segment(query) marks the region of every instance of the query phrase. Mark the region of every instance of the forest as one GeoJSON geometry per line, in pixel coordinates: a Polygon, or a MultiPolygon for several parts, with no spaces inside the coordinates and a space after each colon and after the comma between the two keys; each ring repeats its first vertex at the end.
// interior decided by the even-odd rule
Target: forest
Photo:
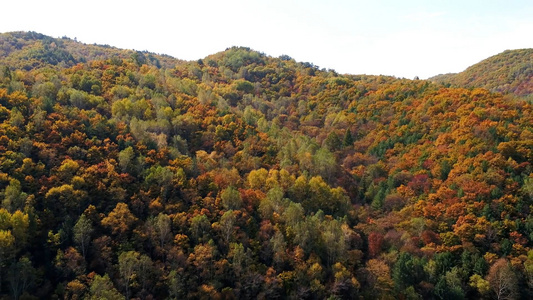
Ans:
{"type": "Polygon", "coordinates": [[[481,87],[493,92],[497,92],[506,94],[510,93],[529,102],[533,101],[533,86],[532,82],[533,72],[533,59],[531,53],[531,49],[519,49],[517,50],[508,50],[488,58],[468,68],[463,72],[456,74],[443,74],[432,77],[429,80],[459,87],[481,87]]]}
{"type": "Polygon", "coordinates": [[[385,76],[340,74],[284,55],[275,58],[249,48],[233,47],[196,61],[184,61],[144,51],[123,50],[107,45],[87,45],[68,38],[53,38],[33,32],[0,33],[0,299],[533,299],[533,106],[533,49],[511,50],[479,64],[479,76],[491,79],[475,86],[459,82],[473,72],[442,76],[441,80],[414,80],[385,76]]]}

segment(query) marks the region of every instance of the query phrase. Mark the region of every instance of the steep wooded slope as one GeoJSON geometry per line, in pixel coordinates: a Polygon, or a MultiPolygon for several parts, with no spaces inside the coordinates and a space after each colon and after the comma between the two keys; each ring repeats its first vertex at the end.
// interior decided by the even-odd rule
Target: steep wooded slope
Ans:
{"type": "MultiPolygon", "coordinates": [[[[235,47],[194,62],[157,63],[146,53],[120,56],[123,50],[78,44],[79,52],[67,51],[74,59],[54,61],[54,51],[36,59],[28,49],[42,44],[42,38],[20,37],[32,46],[21,47],[0,58],[0,276],[0,294],[6,298],[138,298],[237,298],[241,299],[306,298],[443,298],[447,299],[493,297],[500,290],[514,297],[530,298],[533,269],[533,219],[530,214],[533,203],[533,110],[527,102],[478,89],[443,88],[430,82],[379,76],[344,76],[286,57],[274,58],[246,48],[235,47]],[[86,50],[103,52],[96,57],[75,56],[86,50]]],[[[44,37],[56,46],[63,41],[44,37]]]]}
{"type": "Polygon", "coordinates": [[[510,93],[521,97],[530,98],[533,93],[533,49],[521,49],[517,50],[508,50],[499,54],[486,59],[468,68],[463,72],[456,74],[447,74],[433,77],[428,80],[443,83],[450,84],[454,86],[470,88],[479,87],[487,89],[493,92],[499,92],[505,94],[510,93]]]}
{"type": "Polygon", "coordinates": [[[48,36],[34,32],[13,32],[9,33],[0,34],[0,59],[3,65],[16,69],[30,70],[35,68],[55,66],[66,67],[70,67],[76,64],[94,60],[118,59],[131,58],[140,64],[149,63],[159,66],[172,67],[181,61],[169,56],[131,50],[126,50],[120,49],[106,45],[87,45],[65,37],[60,39],[52,38],[48,36]]]}

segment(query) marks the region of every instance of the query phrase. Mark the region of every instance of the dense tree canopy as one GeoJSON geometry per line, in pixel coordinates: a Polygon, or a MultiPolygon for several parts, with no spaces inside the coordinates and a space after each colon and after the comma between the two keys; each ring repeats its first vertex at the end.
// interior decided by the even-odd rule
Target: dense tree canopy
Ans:
{"type": "Polygon", "coordinates": [[[532,298],[533,278],[533,109],[527,99],[493,93],[481,88],[453,88],[427,81],[363,75],[343,75],[286,57],[274,58],[247,48],[234,47],[191,63],[149,53],[121,50],[106,46],[84,45],[68,39],[55,39],[34,33],[0,34],[0,299],[74,298],[79,299],[178,299],[373,298],[432,299],[485,298],[532,298]]]}
{"type": "Polygon", "coordinates": [[[518,50],[507,50],[501,53],[488,58],[468,68],[463,72],[456,74],[446,74],[435,76],[429,80],[445,83],[445,84],[463,87],[480,87],[485,88],[493,92],[510,93],[530,101],[533,101],[533,49],[520,49],[518,50]]]}

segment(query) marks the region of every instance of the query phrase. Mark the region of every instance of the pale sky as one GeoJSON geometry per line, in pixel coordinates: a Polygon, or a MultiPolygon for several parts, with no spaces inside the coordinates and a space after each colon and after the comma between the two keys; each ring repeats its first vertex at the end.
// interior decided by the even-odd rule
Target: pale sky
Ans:
{"type": "Polygon", "coordinates": [[[234,46],[245,46],[275,57],[286,54],[298,61],[310,62],[322,68],[333,69],[340,73],[382,75],[410,78],[417,76],[424,78],[443,73],[458,72],[486,58],[509,49],[533,48],[533,0],[370,0],[364,1],[352,0],[272,0],[256,1],[252,0],[146,1],[99,0],[85,1],[59,0],[18,0],[2,2],[2,15],[0,19],[0,32],[19,31],[34,31],[54,37],[66,36],[88,44],[106,44],[121,48],[149,51],[187,60],[196,60],[234,46]]]}

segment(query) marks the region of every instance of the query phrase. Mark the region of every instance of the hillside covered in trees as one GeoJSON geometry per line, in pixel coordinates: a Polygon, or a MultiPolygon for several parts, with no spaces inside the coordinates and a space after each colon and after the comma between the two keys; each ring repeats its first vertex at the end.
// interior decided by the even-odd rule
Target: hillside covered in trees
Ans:
{"type": "Polygon", "coordinates": [[[533,297],[533,107],[525,100],[479,88],[455,88],[429,81],[362,75],[343,75],[283,56],[276,58],[238,46],[191,63],[146,52],[122,50],[107,46],[85,45],[72,40],[21,32],[0,34],[0,299],[374,299],[527,299],[533,297]]]}
{"type": "Polygon", "coordinates": [[[435,81],[457,87],[465,87],[470,88],[479,87],[484,88],[492,92],[499,92],[505,94],[510,93],[530,101],[533,101],[533,49],[521,49],[517,50],[508,50],[484,60],[468,68],[463,72],[456,74],[446,74],[433,77],[428,80],[435,81]]]}

